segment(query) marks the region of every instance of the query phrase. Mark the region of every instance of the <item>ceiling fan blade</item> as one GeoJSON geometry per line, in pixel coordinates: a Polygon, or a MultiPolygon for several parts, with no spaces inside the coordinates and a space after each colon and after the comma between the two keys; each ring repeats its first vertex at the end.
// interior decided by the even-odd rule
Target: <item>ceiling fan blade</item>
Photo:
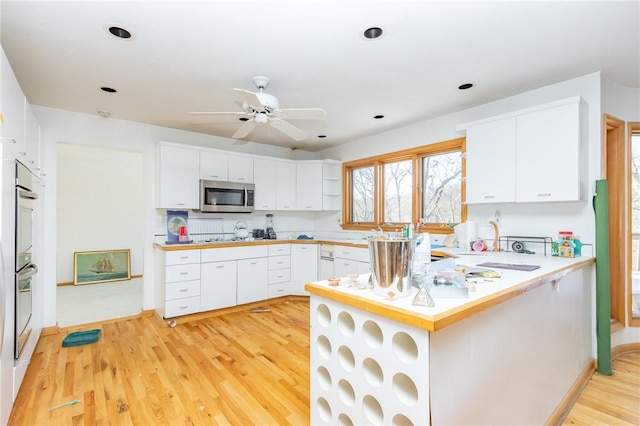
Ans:
{"type": "Polygon", "coordinates": [[[213,112],[203,111],[201,112],[189,112],[186,114],[191,115],[246,115],[250,115],[244,112],[213,112]]]}
{"type": "Polygon", "coordinates": [[[281,118],[296,119],[324,119],[328,114],[321,108],[298,108],[296,109],[281,109],[274,111],[275,115],[281,118]]]}
{"type": "Polygon", "coordinates": [[[263,105],[257,94],[243,89],[234,88],[233,90],[237,92],[245,103],[250,106],[262,108],[263,105]]]}
{"type": "Polygon", "coordinates": [[[244,123],[232,136],[232,138],[236,139],[240,139],[245,137],[253,130],[256,125],[256,123],[252,120],[251,120],[244,123]]]}
{"type": "Polygon", "coordinates": [[[303,131],[283,120],[278,118],[274,118],[269,121],[272,126],[288,136],[292,138],[297,141],[304,140],[308,135],[303,131]]]}

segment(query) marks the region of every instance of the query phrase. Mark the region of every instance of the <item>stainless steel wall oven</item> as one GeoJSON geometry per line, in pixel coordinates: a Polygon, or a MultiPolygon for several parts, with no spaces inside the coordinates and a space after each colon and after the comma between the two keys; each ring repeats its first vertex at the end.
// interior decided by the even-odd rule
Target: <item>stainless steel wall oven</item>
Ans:
{"type": "Polygon", "coordinates": [[[32,257],[34,233],[34,205],[39,195],[33,191],[33,176],[27,167],[16,160],[15,209],[15,253],[16,257],[15,268],[15,340],[14,357],[18,358],[31,331],[32,304],[32,284],[38,269],[32,261],[32,257]]]}

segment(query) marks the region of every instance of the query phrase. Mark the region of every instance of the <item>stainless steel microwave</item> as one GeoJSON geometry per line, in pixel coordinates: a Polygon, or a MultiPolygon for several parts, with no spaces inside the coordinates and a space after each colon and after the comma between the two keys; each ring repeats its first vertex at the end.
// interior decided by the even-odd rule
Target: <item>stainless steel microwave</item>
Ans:
{"type": "Polygon", "coordinates": [[[255,185],[250,183],[241,183],[204,180],[200,180],[200,212],[254,212],[254,199],[255,185]]]}

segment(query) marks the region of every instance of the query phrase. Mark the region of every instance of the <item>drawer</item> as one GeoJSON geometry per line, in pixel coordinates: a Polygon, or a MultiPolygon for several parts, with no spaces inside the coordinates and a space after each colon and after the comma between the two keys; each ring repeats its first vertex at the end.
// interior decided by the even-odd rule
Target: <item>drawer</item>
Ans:
{"type": "Polygon", "coordinates": [[[334,249],[334,258],[337,258],[353,260],[364,262],[370,262],[370,257],[368,248],[362,248],[343,246],[338,246],[336,245],[334,249]]]}
{"type": "Polygon", "coordinates": [[[167,318],[184,315],[200,312],[200,296],[178,299],[170,300],[165,302],[165,318],[167,318]]]}
{"type": "Polygon", "coordinates": [[[290,268],[291,264],[291,259],[289,255],[284,255],[282,256],[270,256],[268,259],[269,270],[286,269],[290,268]]]}
{"type": "Polygon", "coordinates": [[[274,284],[284,282],[290,282],[291,273],[290,269],[282,269],[280,270],[272,270],[268,272],[268,284],[274,284]]]}
{"type": "Polygon", "coordinates": [[[256,245],[254,246],[249,246],[225,248],[223,247],[218,248],[202,249],[202,263],[243,259],[264,257],[268,257],[268,249],[267,245],[256,245]]]}
{"type": "Polygon", "coordinates": [[[200,280],[200,264],[198,263],[196,264],[175,265],[166,267],[166,273],[165,282],[168,283],[181,281],[200,280]]]}
{"type": "Polygon", "coordinates": [[[269,256],[288,255],[290,254],[291,250],[291,244],[270,244],[268,252],[269,256]]]}
{"type": "Polygon", "coordinates": [[[200,254],[201,250],[177,250],[175,251],[169,251],[165,253],[166,265],[175,265],[196,263],[200,263],[200,254]]]}
{"type": "Polygon", "coordinates": [[[166,284],[165,289],[165,300],[170,300],[198,296],[200,295],[200,280],[194,280],[190,281],[175,282],[166,284]]]}
{"type": "Polygon", "coordinates": [[[284,296],[286,296],[290,294],[290,283],[286,282],[288,283],[283,283],[273,284],[268,286],[268,298],[274,298],[284,296]]]}

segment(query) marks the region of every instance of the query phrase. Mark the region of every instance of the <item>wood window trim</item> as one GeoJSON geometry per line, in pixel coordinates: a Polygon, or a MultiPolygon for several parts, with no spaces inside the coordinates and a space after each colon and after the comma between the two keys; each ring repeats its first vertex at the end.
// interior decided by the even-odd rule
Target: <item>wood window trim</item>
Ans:
{"type": "MultiPolygon", "coordinates": [[[[631,183],[631,150],[632,136],[640,134],[640,122],[627,122],[627,134],[625,148],[625,176],[626,182],[631,183]]],[[[627,290],[626,294],[628,326],[640,327],[640,317],[634,317],[632,313],[632,275],[628,267],[627,269],[627,276],[625,282],[627,290]]],[[[625,192],[626,218],[626,230],[632,230],[632,189],[629,183],[625,192]]],[[[626,244],[626,265],[631,265],[632,259],[632,235],[628,232],[626,244]]]]}
{"type": "MultiPolygon", "coordinates": [[[[384,154],[377,155],[346,162],[342,166],[342,191],[343,195],[342,204],[342,215],[341,226],[343,230],[366,231],[380,227],[386,231],[400,230],[401,226],[379,226],[384,213],[382,203],[374,202],[374,223],[352,223],[351,213],[352,187],[351,170],[362,167],[374,167],[374,200],[380,200],[384,195],[383,190],[384,176],[379,172],[384,164],[397,161],[411,160],[413,170],[418,170],[422,156],[443,153],[460,150],[464,154],[466,150],[466,138],[462,137],[436,143],[384,154]]],[[[465,159],[463,154],[462,158],[461,209],[461,221],[465,222],[467,215],[467,207],[465,201],[465,186],[464,179],[466,175],[465,159]]],[[[448,234],[453,233],[453,228],[432,224],[428,224],[420,227],[419,231],[437,234],[448,234]]],[[[412,198],[413,210],[422,205],[422,192],[414,190],[412,198]]],[[[412,173],[413,188],[422,188],[422,177],[420,173],[412,173]]]]}

